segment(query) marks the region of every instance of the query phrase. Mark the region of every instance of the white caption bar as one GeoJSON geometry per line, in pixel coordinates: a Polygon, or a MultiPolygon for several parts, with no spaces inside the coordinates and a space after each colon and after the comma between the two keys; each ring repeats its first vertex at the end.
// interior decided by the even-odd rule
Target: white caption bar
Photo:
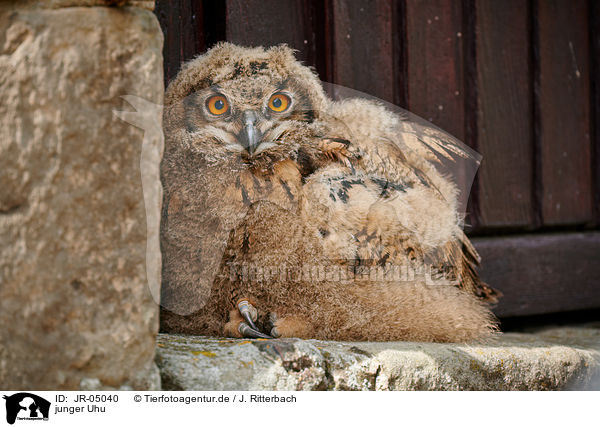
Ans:
{"type": "Polygon", "coordinates": [[[31,426],[89,426],[124,425],[130,422],[151,425],[205,425],[213,423],[243,427],[256,426],[335,425],[409,425],[452,425],[459,420],[461,426],[478,425],[492,426],[521,425],[596,425],[598,421],[597,404],[600,400],[600,392],[319,392],[142,392],[98,392],[4,391],[5,398],[0,410],[0,425],[31,426]]]}

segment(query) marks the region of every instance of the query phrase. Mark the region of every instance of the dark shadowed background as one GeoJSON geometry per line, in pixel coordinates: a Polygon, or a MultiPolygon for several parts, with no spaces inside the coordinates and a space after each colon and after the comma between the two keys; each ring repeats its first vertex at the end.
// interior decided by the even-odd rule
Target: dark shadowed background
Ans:
{"type": "Polygon", "coordinates": [[[396,104],[438,125],[481,153],[484,157],[472,190],[466,226],[482,256],[482,274],[485,280],[506,294],[495,310],[507,328],[532,323],[600,319],[600,10],[600,2],[592,0],[360,0],[356,1],[332,0],[158,0],[155,11],[165,34],[164,59],[166,83],[177,74],[182,62],[190,59],[222,40],[253,46],[285,43],[298,50],[299,58],[316,69],[322,80],[357,89],[396,104]]]}

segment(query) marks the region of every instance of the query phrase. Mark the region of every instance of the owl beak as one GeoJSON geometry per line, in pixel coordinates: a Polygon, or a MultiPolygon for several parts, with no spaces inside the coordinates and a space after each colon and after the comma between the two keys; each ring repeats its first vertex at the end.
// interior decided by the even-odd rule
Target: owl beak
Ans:
{"type": "Polygon", "coordinates": [[[254,153],[261,142],[262,136],[261,132],[257,129],[256,124],[258,117],[257,113],[253,111],[244,111],[241,117],[243,126],[241,131],[238,135],[238,139],[241,145],[245,148],[250,156],[254,153]]]}

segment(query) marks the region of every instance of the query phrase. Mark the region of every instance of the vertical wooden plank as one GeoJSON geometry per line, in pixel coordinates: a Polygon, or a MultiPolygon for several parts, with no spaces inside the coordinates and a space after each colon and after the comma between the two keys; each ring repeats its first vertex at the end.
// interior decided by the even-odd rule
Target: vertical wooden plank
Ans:
{"type": "Polygon", "coordinates": [[[169,82],[172,77],[176,74],[176,70],[180,61],[179,50],[179,35],[178,12],[179,2],[171,2],[164,0],[157,0],[154,11],[160,23],[164,36],[163,52],[164,72],[165,85],[169,82]]]}
{"type": "Polygon", "coordinates": [[[157,0],[155,10],[157,16],[164,34],[163,54],[165,71],[165,83],[169,82],[178,72],[182,63],[190,59],[205,49],[202,0],[179,0],[173,1],[157,0]]]}
{"type": "Polygon", "coordinates": [[[218,42],[226,40],[226,2],[222,1],[202,0],[203,23],[204,41],[205,49],[208,49],[218,42]]]}
{"type": "Polygon", "coordinates": [[[187,61],[192,58],[205,49],[204,37],[203,14],[202,0],[181,0],[180,5],[181,11],[180,15],[181,53],[181,58],[183,62],[187,61]]]}
{"type": "Polygon", "coordinates": [[[590,126],[589,59],[588,6],[586,0],[544,0],[538,3],[540,71],[539,82],[540,135],[541,145],[542,215],[544,225],[554,225],[585,223],[592,220],[592,188],[590,126]]]}
{"type": "Polygon", "coordinates": [[[332,0],[332,7],[333,18],[332,33],[333,54],[332,63],[332,77],[334,83],[349,87],[372,95],[390,102],[396,102],[399,96],[397,86],[402,84],[399,79],[395,63],[397,56],[395,51],[394,34],[397,30],[394,26],[397,9],[395,2],[380,0],[371,1],[363,0],[352,1],[332,0]]]}
{"type": "Polygon", "coordinates": [[[592,145],[593,167],[595,175],[594,179],[595,185],[594,184],[595,223],[596,227],[600,227],[600,2],[596,1],[590,1],[590,13],[591,49],[591,67],[592,113],[592,127],[593,131],[592,138],[592,145]]]}
{"type": "Polygon", "coordinates": [[[476,95],[477,113],[475,118],[476,126],[477,149],[484,156],[476,185],[478,193],[478,226],[482,228],[497,227],[508,228],[532,226],[534,219],[533,192],[533,170],[532,97],[530,57],[529,9],[523,0],[476,0],[475,5],[476,70],[476,95]]]}
{"type": "MultiPolygon", "coordinates": [[[[477,46],[476,29],[476,13],[475,8],[476,0],[462,0],[463,11],[462,22],[463,31],[462,34],[463,43],[464,73],[463,87],[464,93],[464,143],[478,151],[477,142],[477,74],[476,51],[477,46]]],[[[465,220],[465,232],[472,235],[478,231],[479,181],[479,176],[481,168],[479,168],[473,182],[469,196],[465,220]]]]}
{"type": "Polygon", "coordinates": [[[464,141],[464,94],[462,6],[460,2],[449,0],[435,0],[431,1],[415,0],[406,0],[406,42],[408,65],[408,106],[410,111],[430,121],[460,139],[464,141]]]}
{"type": "Polygon", "coordinates": [[[306,56],[306,63],[315,67],[321,79],[325,81],[330,81],[330,72],[328,68],[330,64],[329,58],[331,47],[329,29],[331,20],[329,15],[330,7],[329,0],[302,0],[304,11],[304,22],[305,36],[308,42],[304,53],[306,56]]]}
{"type": "MultiPolygon", "coordinates": [[[[407,0],[405,4],[406,24],[407,87],[408,109],[465,142],[465,96],[464,79],[465,75],[464,64],[464,30],[462,2],[447,0],[407,0]]],[[[467,207],[468,190],[472,187],[471,177],[467,177],[463,170],[458,170],[455,177],[457,184],[465,193],[461,194],[461,205],[466,208],[466,231],[470,230],[474,222],[472,207],[467,207]]]]}
{"type": "Polygon", "coordinates": [[[311,65],[310,61],[315,61],[314,52],[319,41],[312,37],[311,28],[304,28],[310,23],[308,15],[309,11],[304,2],[292,0],[227,0],[227,27],[226,32],[228,41],[245,46],[270,46],[285,43],[295,49],[299,50],[297,57],[311,65]]]}

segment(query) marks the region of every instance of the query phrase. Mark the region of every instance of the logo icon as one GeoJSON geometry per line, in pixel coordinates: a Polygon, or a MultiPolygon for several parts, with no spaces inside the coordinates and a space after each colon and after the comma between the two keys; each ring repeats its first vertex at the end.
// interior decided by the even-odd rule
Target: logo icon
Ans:
{"type": "Polygon", "coordinates": [[[14,424],[16,420],[48,420],[50,407],[51,403],[45,399],[32,393],[21,392],[8,396],[3,396],[6,401],[6,419],[9,424],[14,424]]]}

